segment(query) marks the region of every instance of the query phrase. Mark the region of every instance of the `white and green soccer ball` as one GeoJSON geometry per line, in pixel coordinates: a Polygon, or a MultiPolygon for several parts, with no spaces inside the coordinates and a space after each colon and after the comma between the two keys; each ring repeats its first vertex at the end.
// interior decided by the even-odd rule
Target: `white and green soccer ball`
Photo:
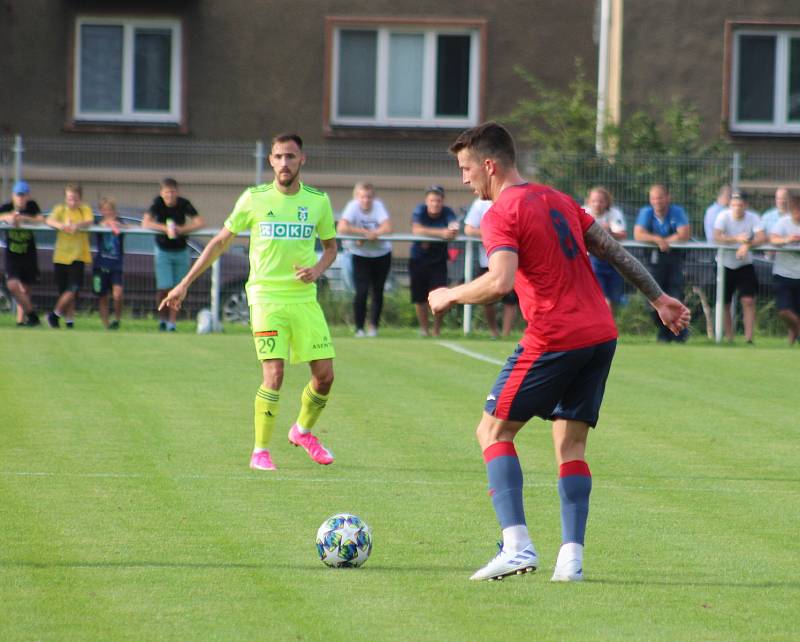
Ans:
{"type": "Polygon", "coordinates": [[[370,555],[372,548],[372,537],[370,527],[357,516],[346,513],[341,513],[332,516],[325,520],[319,528],[316,537],[316,548],[321,561],[325,564],[332,567],[358,567],[364,564],[370,555]]]}

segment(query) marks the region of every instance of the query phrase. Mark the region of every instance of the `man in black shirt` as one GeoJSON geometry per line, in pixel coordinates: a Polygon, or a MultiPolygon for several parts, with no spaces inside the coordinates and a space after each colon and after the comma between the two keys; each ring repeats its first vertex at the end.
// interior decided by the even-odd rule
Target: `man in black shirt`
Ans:
{"type": "Polygon", "coordinates": [[[26,181],[17,181],[13,187],[12,201],[0,206],[0,220],[12,228],[6,231],[6,251],[5,262],[7,286],[10,293],[18,303],[17,312],[17,325],[38,326],[40,322],[30,297],[30,288],[38,280],[39,274],[34,232],[17,228],[22,224],[40,224],[45,222],[37,203],[30,198],[30,188],[26,181]]]}
{"type": "MultiPolygon", "coordinates": [[[[142,227],[163,232],[155,237],[156,246],[155,250],[156,302],[157,307],[171,289],[178,284],[188,271],[190,266],[190,258],[186,235],[204,226],[204,221],[189,200],[179,196],[177,180],[166,178],[161,181],[159,195],[154,200],[148,211],[143,214],[142,227]]],[[[171,307],[165,307],[159,314],[159,331],[175,331],[176,325],[177,310],[171,307]]]]}

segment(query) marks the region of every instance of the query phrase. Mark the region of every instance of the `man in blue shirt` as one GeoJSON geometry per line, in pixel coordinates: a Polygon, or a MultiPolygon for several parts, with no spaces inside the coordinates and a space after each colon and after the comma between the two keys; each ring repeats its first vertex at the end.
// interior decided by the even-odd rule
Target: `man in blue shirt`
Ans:
{"type": "MultiPolygon", "coordinates": [[[[638,214],[634,229],[634,237],[636,241],[654,243],[657,247],[652,250],[646,262],[651,273],[664,292],[676,298],[682,298],[684,286],[683,272],[684,262],[683,251],[672,249],[672,243],[689,241],[690,235],[690,227],[688,218],[683,208],[671,204],[669,192],[663,184],[654,184],[649,191],[649,206],[642,207],[638,214]]],[[[682,330],[677,337],[664,328],[663,324],[656,318],[658,329],[658,341],[675,341],[684,342],[688,336],[687,329],[682,330]]]]}
{"type": "MultiPolygon", "coordinates": [[[[444,205],[444,189],[436,184],[428,188],[425,195],[425,202],[418,205],[412,213],[412,233],[441,239],[441,241],[416,241],[412,244],[409,268],[412,302],[415,306],[421,334],[426,337],[430,334],[428,314],[428,292],[448,285],[447,268],[447,241],[455,238],[458,232],[458,221],[452,209],[444,205]]],[[[434,315],[433,336],[439,335],[443,314],[434,315]]]]}

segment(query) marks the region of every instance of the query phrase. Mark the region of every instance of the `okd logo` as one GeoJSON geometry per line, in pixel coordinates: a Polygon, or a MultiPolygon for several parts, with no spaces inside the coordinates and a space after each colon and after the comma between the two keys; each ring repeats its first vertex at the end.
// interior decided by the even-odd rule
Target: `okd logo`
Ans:
{"type": "Polygon", "coordinates": [[[306,223],[281,223],[261,222],[259,225],[259,236],[262,238],[285,239],[312,239],[315,225],[306,223]]]}

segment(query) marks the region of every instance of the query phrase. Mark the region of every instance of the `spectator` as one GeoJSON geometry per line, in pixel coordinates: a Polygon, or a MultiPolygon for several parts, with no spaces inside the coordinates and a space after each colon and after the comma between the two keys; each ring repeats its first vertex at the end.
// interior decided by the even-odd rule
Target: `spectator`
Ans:
{"type": "MultiPolygon", "coordinates": [[[[162,232],[155,239],[156,304],[158,305],[166,296],[169,290],[178,284],[187,273],[190,265],[190,256],[187,241],[187,235],[203,227],[204,221],[189,200],[179,196],[178,182],[171,178],[165,178],[161,181],[159,195],[154,200],[148,211],[143,214],[142,227],[162,232]]],[[[177,307],[164,307],[159,313],[159,331],[176,331],[177,307]]]]}
{"type": "Polygon", "coordinates": [[[383,305],[383,295],[385,283],[391,267],[391,242],[381,241],[378,237],[393,232],[389,214],[381,200],[375,198],[374,187],[369,183],[357,183],[354,188],[353,198],[345,207],[337,226],[338,233],[362,236],[365,240],[347,241],[345,246],[352,256],[352,265],[356,291],[353,304],[356,330],[355,337],[376,337],[383,305]],[[372,292],[372,302],[369,327],[365,330],[368,292],[372,292]]]}
{"type": "MultiPolygon", "coordinates": [[[[492,201],[478,198],[471,205],[465,218],[465,235],[481,238],[480,225],[484,215],[492,205],[492,201]]],[[[509,337],[517,314],[518,298],[513,289],[501,298],[503,305],[503,312],[502,331],[503,337],[509,337]]],[[[485,304],[485,311],[486,321],[493,338],[499,338],[496,315],[496,303],[485,304]]],[[[480,270],[478,276],[485,274],[488,270],[488,258],[482,242],[479,246],[479,253],[478,257],[480,270]]]]}
{"type": "MultiPolygon", "coordinates": [[[[663,184],[654,184],[649,191],[649,206],[642,207],[639,211],[634,229],[634,240],[642,242],[650,242],[658,245],[650,253],[648,267],[659,286],[670,296],[680,299],[683,295],[684,283],[683,272],[684,260],[683,251],[671,249],[672,243],[689,241],[690,227],[687,215],[681,207],[671,204],[669,190],[663,184]]],[[[677,336],[667,331],[656,314],[654,319],[658,327],[657,340],[667,342],[672,341],[685,342],[688,336],[688,330],[684,327],[677,336]]]]}
{"type": "Polygon", "coordinates": [[[745,194],[733,193],[730,199],[730,208],[719,213],[715,223],[715,242],[722,245],[737,245],[736,253],[724,251],[722,261],[725,272],[725,284],[723,300],[729,311],[724,318],[724,330],[728,341],[732,342],[734,337],[733,314],[733,293],[738,292],[743,312],[745,340],[752,345],[756,313],[755,306],[755,297],[758,285],[752,255],[751,248],[764,242],[765,238],[759,216],[756,212],[746,209],[747,203],[745,194]]]}
{"type": "Polygon", "coordinates": [[[31,288],[37,281],[39,276],[37,254],[34,235],[30,230],[17,229],[23,224],[39,224],[44,222],[39,206],[30,196],[30,187],[26,181],[17,181],[12,188],[12,200],[0,206],[0,220],[13,228],[6,231],[6,250],[5,259],[6,281],[9,292],[17,303],[17,326],[39,326],[40,322],[31,298],[31,288]]]}
{"type": "MultiPolygon", "coordinates": [[[[626,224],[624,216],[620,210],[613,207],[613,199],[609,191],[600,185],[590,190],[585,207],[586,211],[591,214],[600,227],[617,240],[623,240],[627,238],[626,224]]],[[[607,262],[590,254],[590,259],[593,270],[602,288],[606,302],[612,310],[622,302],[624,283],[622,278],[616,270],[607,262]]]]}
{"type": "Polygon", "coordinates": [[[729,207],[731,194],[731,186],[727,184],[720,186],[716,200],[706,209],[704,219],[704,226],[705,238],[708,243],[715,243],[715,234],[714,225],[717,219],[718,214],[729,207]]]}
{"type": "MultiPolygon", "coordinates": [[[[447,268],[447,241],[455,238],[458,232],[458,222],[452,209],[444,205],[444,189],[437,185],[432,185],[426,191],[424,203],[419,204],[412,213],[412,234],[439,238],[442,241],[416,241],[412,244],[409,265],[411,288],[411,299],[414,304],[422,336],[429,336],[431,332],[429,323],[427,297],[430,291],[448,285],[447,268]]],[[[443,313],[434,314],[432,336],[439,336],[443,313]]]]}
{"type": "Polygon", "coordinates": [[[761,224],[764,231],[765,235],[769,236],[774,226],[782,217],[790,215],[790,193],[787,187],[779,187],[775,193],[775,207],[764,212],[761,217],[761,224]]]}
{"type": "Polygon", "coordinates": [[[118,218],[115,201],[109,198],[102,198],[99,203],[101,218],[98,225],[109,228],[110,232],[97,233],[96,238],[97,249],[93,267],[93,291],[98,297],[98,306],[103,325],[110,330],[116,330],[120,327],[123,297],[123,244],[124,238],[120,230],[126,226],[118,218]],[[110,322],[109,305],[109,292],[113,301],[114,319],[110,322]]]}
{"type": "Polygon", "coordinates": [[[798,252],[791,252],[785,251],[777,252],[773,268],[773,275],[776,297],[776,306],[780,316],[787,328],[789,344],[792,345],[797,341],[800,334],[800,197],[792,196],[790,200],[790,215],[781,217],[773,227],[769,239],[770,243],[777,246],[793,245],[798,248],[798,252]]]}
{"type": "Polygon", "coordinates": [[[55,206],[45,222],[58,231],[53,256],[55,278],[59,294],[55,307],[48,315],[48,324],[54,328],[60,327],[60,319],[64,318],[67,329],[73,328],[77,296],[83,285],[84,265],[91,262],[91,255],[88,232],[83,231],[94,223],[94,217],[90,207],[81,203],[82,195],[82,187],[76,183],[68,183],[65,187],[65,203],[55,206]]]}

